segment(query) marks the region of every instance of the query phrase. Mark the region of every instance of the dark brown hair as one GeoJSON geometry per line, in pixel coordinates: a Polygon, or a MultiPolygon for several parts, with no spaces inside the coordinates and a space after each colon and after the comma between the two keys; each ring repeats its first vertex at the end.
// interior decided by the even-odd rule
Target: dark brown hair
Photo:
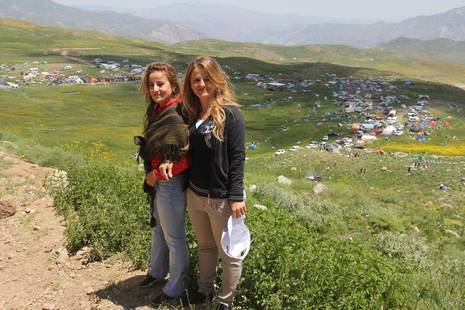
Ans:
{"type": "Polygon", "coordinates": [[[157,71],[165,73],[173,91],[172,97],[174,98],[179,95],[180,91],[179,83],[178,83],[176,70],[170,64],[158,62],[153,63],[149,64],[146,70],[142,75],[139,90],[144,93],[147,106],[146,112],[144,118],[144,135],[149,125],[152,122],[155,116],[155,112],[156,102],[154,102],[150,95],[149,82],[149,77],[151,73],[157,71]]]}

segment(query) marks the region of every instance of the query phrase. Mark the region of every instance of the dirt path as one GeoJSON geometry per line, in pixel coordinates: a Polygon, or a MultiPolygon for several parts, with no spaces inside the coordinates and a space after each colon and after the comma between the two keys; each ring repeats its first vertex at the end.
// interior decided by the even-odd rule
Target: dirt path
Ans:
{"type": "Polygon", "coordinates": [[[41,167],[25,162],[14,156],[7,154],[0,144],[0,208],[16,208],[16,213],[12,216],[0,219],[0,309],[149,309],[148,302],[151,295],[157,293],[152,289],[138,289],[137,284],[143,277],[143,271],[132,271],[130,263],[116,257],[104,262],[87,263],[87,250],[83,249],[73,256],[69,256],[65,248],[64,225],[62,217],[56,214],[53,205],[53,200],[45,191],[43,185],[47,176],[51,173],[51,169],[41,167]]]}

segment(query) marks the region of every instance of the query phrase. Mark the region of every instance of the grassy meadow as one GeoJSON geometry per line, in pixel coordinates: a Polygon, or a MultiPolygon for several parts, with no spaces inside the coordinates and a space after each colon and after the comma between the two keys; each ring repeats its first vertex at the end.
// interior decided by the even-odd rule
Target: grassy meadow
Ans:
{"type": "MultiPolygon", "coordinates": [[[[416,81],[415,86],[405,87],[401,80],[393,81],[410,99],[403,103],[414,103],[419,93],[431,96],[430,112],[450,122],[450,126],[437,129],[423,144],[408,135],[379,140],[366,150],[347,150],[337,154],[303,148],[310,140],[320,140],[330,129],[347,135],[349,129],[336,123],[349,123],[358,117],[348,115],[333,118],[336,107],[330,100],[333,89],[314,84],[307,92],[272,92],[256,87],[256,82],[232,78],[246,120],[247,142],[257,140],[258,150],[247,152],[245,181],[248,194],[247,222],[252,234],[252,248],[246,260],[236,306],[242,309],[465,309],[465,117],[465,91],[445,84],[416,81]],[[314,194],[315,183],[306,179],[311,175],[320,177],[326,191],[322,194],[314,194]],[[275,156],[274,151],[280,148],[287,149],[297,143],[303,150],[275,156]],[[275,181],[281,174],[293,183],[285,186],[275,181]],[[316,100],[321,101],[321,109],[313,110],[316,100]],[[385,156],[369,150],[385,149],[385,156]],[[255,208],[256,204],[267,206],[266,210],[255,208]]],[[[56,207],[66,218],[67,247],[72,253],[84,246],[91,246],[93,259],[104,259],[122,251],[140,269],[148,265],[150,238],[146,200],[141,187],[143,175],[133,157],[132,136],[141,133],[144,102],[136,83],[92,85],[61,85],[31,84],[18,89],[0,90],[0,140],[14,141],[16,147],[0,141],[0,146],[24,156],[27,160],[68,171],[69,185],[65,188],[48,185],[55,198],[56,207]]],[[[222,49],[236,50],[224,42],[213,42],[208,50],[201,42],[175,46],[108,36],[92,32],[63,30],[37,26],[16,21],[1,21],[0,26],[2,62],[14,65],[32,59],[49,59],[44,69],[50,70],[69,62],[74,69],[94,70],[84,63],[68,60],[60,55],[64,51],[85,61],[98,57],[120,61],[127,58],[141,65],[156,59],[172,61],[181,73],[191,55],[208,53],[227,57],[218,59],[233,78],[235,72],[267,74],[295,80],[314,79],[333,73],[340,77],[401,75],[423,78],[427,72],[434,72],[433,80],[450,68],[435,62],[438,71],[429,71],[430,67],[405,66],[409,60],[397,61],[398,73],[373,71],[368,63],[376,63],[375,51],[353,57],[351,67],[305,61],[329,61],[355,53],[336,46],[331,53],[323,47],[293,48],[259,46],[270,54],[260,56],[247,49],[233,55],[222,49]],[[329,56],[323,59],[314,58],[319,52],[329,56]],[[243,58],[244,53],[255,58],[243,58]]],[[[189,227],[189,245],[193,267],[196,260],[196,242],[189,227]]],[[[188,283],[190,291],[195,289],[195,268],[188,283]]],[[[454,75],[438,78],[444,82],[455,79],[454,75]]]]}

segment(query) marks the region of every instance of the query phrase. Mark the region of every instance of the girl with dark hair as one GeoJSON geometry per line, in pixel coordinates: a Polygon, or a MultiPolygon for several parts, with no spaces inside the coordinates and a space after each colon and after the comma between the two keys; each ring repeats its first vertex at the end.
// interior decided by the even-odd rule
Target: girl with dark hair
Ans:
{"type": "Polygon", "coordinates": [[[160,304],[165,302],[176,303],[185,296],[185,281],[188,265],[188,251],[186,242],[185,223],[185,214],[186,202],[185,191],[187,169],[190,165],[190,161],[186,154],[188,146],[188,129],[181,115],[181,107],[178,100],[179,88],[175,69],[171,65],[163,63],[151,63],[141,78],[140,90],[145,94],[147,105],[144,123],[144,145],[140,152],[146,168],[146,187],[150,192],[151,210],[152,240],[150,266],[146,278],[140,283],[140,287],[148,287],[158,283],[162,283],[169,273],[169,278],[161,293],[152,299],[152,304],[160,304]],[[165,177],[167,167],[170,167],[169,179],[165,177]]]}

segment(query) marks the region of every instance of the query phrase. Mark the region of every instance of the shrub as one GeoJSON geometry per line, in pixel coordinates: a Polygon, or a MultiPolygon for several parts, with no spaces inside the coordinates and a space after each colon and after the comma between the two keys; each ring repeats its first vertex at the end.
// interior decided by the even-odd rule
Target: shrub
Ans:
{"type": "Polygon", "coordinates": [[[403,299],[395,289],[399,286],[397,277],[399,266],[382,257],[375,251],[355,242],[329,239],[308,231],[306,227],[296,215],[279,209],[269,209],[268,211],[249,215],[248,224],[252,233],[252,248],[244,263],[244,278],[241,284],[238,304],[246,309],[299,309],[322,308],[330,309],[353,308],[391,308],[399,305],[403,299]]]}
{"type": "Polygon", "coordinates": [[[290,211],[294,211],[303,206],[303,201],[299,196],[285,190],[275,185],[271,184],[267,184],[258,186],[255,195],[257,199],[263,202],[269,202],[278,207],[290,211]]]}
{"type": "Polygon", "coordinates": [[[402,259],[415,266],[424,267],[428,263],[426,260],[428,249],[426,243],[419,239],[407,235],[389,231],[379,233],[375,240],[376,247],[385,255],[391,258],[397,258],[402,259]]]}
{"type": "Polygon", "coordinates": [[[68,249],[73,252],[86,245],[91,245],[93,257],[97,259],[105,258],[122,251],[127,253],[134,261],[138,267],[147,265],[150,242],[150,231],[148,223],[148,209],[145,195],[141,188],[141,174],[134,170],[117,167],[113,163],[105,162],[89,161],[83,166],[70,168],[68,172],[69,178],[69,184],[66,189],[55,193],[55,205],[63,213],[67,220],[67,229],[68,249]]]}

